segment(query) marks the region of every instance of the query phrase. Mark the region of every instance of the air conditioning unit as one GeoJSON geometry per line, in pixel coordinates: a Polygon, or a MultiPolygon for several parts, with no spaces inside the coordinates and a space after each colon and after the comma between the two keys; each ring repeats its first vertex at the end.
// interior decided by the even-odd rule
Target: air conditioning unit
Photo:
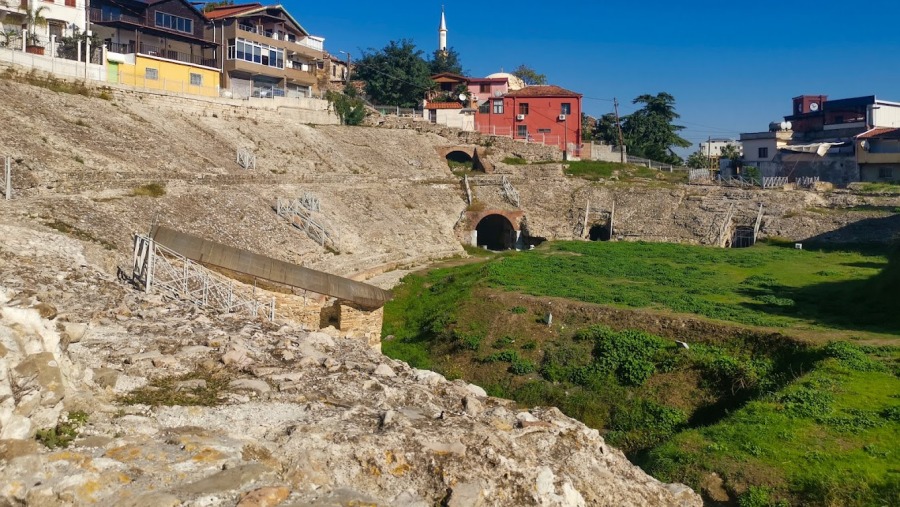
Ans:
{"type": "Polygon", "coordinates": [[[561,121],[565,121],[567,119],[567,115],[565,114],[561,114],[558,116],[558,120],[561,121]]]}
{"type": "Polygon", "coordinates": [[[525,119],[525,115],[523,114],[520,114],[516,115],[516,120],[519,121],[524,121],[525,119]]]}

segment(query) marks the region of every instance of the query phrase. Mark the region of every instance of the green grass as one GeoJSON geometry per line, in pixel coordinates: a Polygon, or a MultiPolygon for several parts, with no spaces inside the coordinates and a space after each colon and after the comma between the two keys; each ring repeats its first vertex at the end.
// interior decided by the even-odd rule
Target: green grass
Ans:
{"type": "Polygon", "coordinates": [[[519,157],[507,157],[503,159],[503,163],[510,165],[525,165],[529,162],[523,158],[519,157]]]}
{"type": "Polygon", "coordinates": [[[683,171],[673,172],[665,172],[638,165],[599,161],[584,160],[570,162],[565,170],[565,174],[578,177],[592,181],[607,180],[615,176],[621,181],[633,181],[639,179],[647,179],[658,181],[681,183],[687,183],[687,173],[683,171]]]}
{"type": "MultiPolygon", "coordinates": [[[[725,479],[726,487],[737,495],[746,494],[750,485],[765,484],[775,498],[789,499],[796,505],[896,505],[900,502],[900,405],[900,379],[886,368],[879,371],[860,371],[840,359],[828,358],[819,363],[815,369],[782,390],[751,402],[717,424],[685,431],[648,454],[641,464],[650,473],[664,481],[682,481],[698,489],[705,474],[715,471],[725,479]]],[[[895,364],[900,357],[900,351],[894,349],[880,359],[895,364]]]]}
{"type": "Polygon", "coordinates": [[[871,182],[869,183],[862,183],[855,187],[855,189],[863,193],[887,194],[892,195],[900,195],[900,182],[871,182]]]}
{"type": "MultiPolygon", "coordinates": [[[[878,282],[879,272],[888,265],[886,250],[846,251],[815,250],[813,246],[800,250],[762,244],[746,249],[723,249],[671,244],[561,242],[526,254],[505,257],[486,265],[486,283],[493,287],[539,296],[554,296],[592,303],[663,309],[743,324],[782,327],[792,326],[867,329],[878,332],[900,333],[900,300],[891,296],[887,284],[878,282]],[[875,288],[879,296],[874,298],[870,288],[875,288]]],[[[891,280],[900,281],[895,272],[891,280]]]]}
{"type": "Polygon", "coordinates": [[[547,296],[619,307],[645,308],[695,315],[740,324],[774,326],[788,332],[799,328],[807,337],[837,330],[836,336],[870,331],[889,341],[900,331],[897,290],[900,285],[900,264],[896,250],[873,246],[795,250],[775,242],[746,249],[724,249],[668,244],[566,242],[545,245],[533,251],[496,255],[476,263],[407,276],[385,308],[383,334],[396,336],[382,345],[386,355],[482,385],[491,395],[511,398],[523,406],[554,406],[602,432],[607,441],[661,480],[684,482],[698,489],[712,471],[722,477],[727,494],[739,505],[891,505],[900,503],[900,379],[900,349],[892,346],[871,347],[839,342],[812,344],[755,327],[741,330],[710,323],[691,332],[689,349],[639,329],[614,329],[591,324],[590,307],[574,310],[554,301],[552,326],[545,319],[547,296]]]}

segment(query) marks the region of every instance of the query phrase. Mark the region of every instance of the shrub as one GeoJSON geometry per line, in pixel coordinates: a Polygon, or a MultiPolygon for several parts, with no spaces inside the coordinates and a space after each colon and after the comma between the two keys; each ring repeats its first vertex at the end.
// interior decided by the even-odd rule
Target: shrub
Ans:
{"type": "Polygon", "coordinates": [[[868,357],[865,352],[855,345],[848,342],[834,341],[824,347],[823,352],[826,357],[836,358],[846,366],[854,370],[861,371],[884,371],[886,367],[868,357]]]}
{"type": "Polygon", "coordinates": [[[812,417],[823,417],[831,411],[831,405],[833,401],[833,397],[828,393],[806,386],[780,396],[779,401],[784,405],[785,409],[799,416],[812,417]]]}
{"type": "Polygon", "coordinates": [[[526,359],[518,358],[513,360],[510,366],[509,371],[517,375],[523,375],[531,373],[535,370],[535,366],[533,362],[526,359]]]}
{"type": "Polygon", "coordinates": [[[133,189],[131,195],[134,196],[160,197],[165,195],[166,191],[164,185],[157,183],[149,183],[133,189]]]}
{"type": "Polygon", "coordinates": [[[520,306],[515,306],[510,309],[511,313],[518,314],[523,314],[527,312],[527,308],[520,306]]]}
{"type": "Polygon", "coordinates": [[[505,350],[500,352],[494,353],[482,358],[481,362],[486,363],[503,362],[512,363],[518,360],[518,356],[517,352],[509,350],[505,350]]]}

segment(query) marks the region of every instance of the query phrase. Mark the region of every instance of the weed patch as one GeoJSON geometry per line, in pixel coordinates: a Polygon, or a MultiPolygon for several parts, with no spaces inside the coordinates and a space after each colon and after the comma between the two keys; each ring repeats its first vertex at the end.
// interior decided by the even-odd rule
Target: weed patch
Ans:
{"type": "Polygon", "coordinates": [[[72,411],[53,428],[37,430],[35,437],[37,441],[50,449],[63,448],[68,447],[74,440],[77,437],[79,429],[88,421],[88,414],[82,411],[72,411]]]}
{"type": "Polygon", "coordinates": [[[120,398],[121,402],[128,404],[140,404],[154,406],[215,406],[221,404],[224,392],[228,385],[229,379],[225,372],[206,369],[202,368],[182,375],[165,377],[152,380],[145,386],[134,390],[120,398]]]}
{"type": "Polygon", "coordinates": [[[157,198],[155,197],[160,197],[166,194],[166,190],[164,185],[159,183],[149,183],[135,188],[131,191],[131,196],[143,196],[157,198]]]}

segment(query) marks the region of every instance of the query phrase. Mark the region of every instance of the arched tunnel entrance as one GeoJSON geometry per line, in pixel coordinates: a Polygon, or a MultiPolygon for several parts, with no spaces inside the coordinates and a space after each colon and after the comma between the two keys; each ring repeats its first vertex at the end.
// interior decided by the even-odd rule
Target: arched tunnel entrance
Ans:
{"type": "Polygon", "coordinates": [[[508,218],[499,214],[491,214],[482,218],[478,223],[476,227],[477,245],[491,250],[498,251],[515,248],[518,233],[508,218]]]}
{"type": "Polygon", "coordinates": [[[459,150],[455,150],[448,153],[445,157],[449,166],[452,171],[468,171],[473,170],[475,165],[473,157],[467,152],[459,150]]]}

